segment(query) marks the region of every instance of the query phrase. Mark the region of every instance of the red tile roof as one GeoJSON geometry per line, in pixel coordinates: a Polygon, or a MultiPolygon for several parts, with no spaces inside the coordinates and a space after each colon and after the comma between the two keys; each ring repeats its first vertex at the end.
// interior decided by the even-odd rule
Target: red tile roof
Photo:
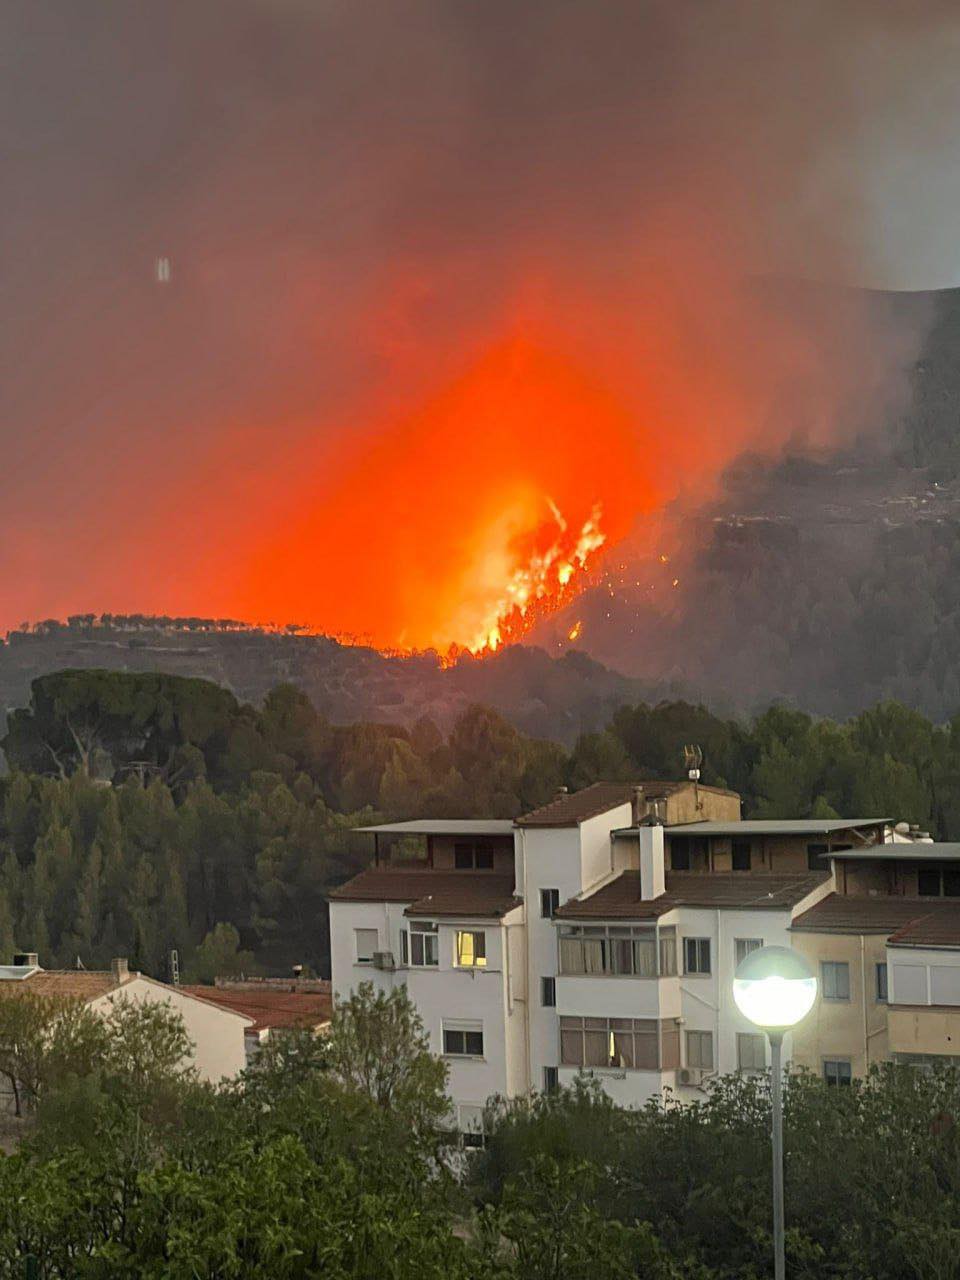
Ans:
{"type": "Polygon", "coordinates": [[[562,919],[654,919],[676,907],[696,907],[738,909],[789,909],[829,878],[826,872],[796,874],[667,872],[665,878],[665,893],[654,899],[640,899],[640,871],[627,871],[586,898],[570,900],[555,914],[562,919]]]}
{"type": "Polygon", "coordinates": [[[520,904],[521,900],[514,892],[514,878],[487,872],[441,871],[423,867],[401,868],[394,865],[368,868],[340,887],[330,892],[330,898],[336,901],[402,902],[410,904],[405,914],[412,915],[499,917],[520,904]]]}
{"type": "Polygon", "coordinates": [[[919,916],[890,936],[889,945],[943,947],[960,947],[960,904],[952,904],[949,908],[945,906],[919,916]]]}
{"type": "Polygon", "coordinates": [[[253,1020],[253,1025],[246,1029],[251,1033],[272,1029],[305,1026],[315,1027],[328,1021],[332,1013],[332,1001],[330,995],[277,990],[265,987],[261,990],[239,990],[193,985],[179,988],[184,992],[205,1001],[253,1020]]]}
{"type": "Polygon", "coordinates": [[[832,893],[793,921],[792,929],[815,932],[868,933],[891,935],[904,932],[904,941],[911,927],[928,935],[939,929],[945,937],[960,932],[960,901],[951,901],[889,895],[873,897],[864,897],[832,893]]]}

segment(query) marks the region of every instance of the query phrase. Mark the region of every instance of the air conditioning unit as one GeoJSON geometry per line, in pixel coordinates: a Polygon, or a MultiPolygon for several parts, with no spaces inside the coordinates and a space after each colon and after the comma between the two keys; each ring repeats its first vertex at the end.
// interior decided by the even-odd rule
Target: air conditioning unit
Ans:
{"type": "Polygon", "coordinates": [[[374,968],[387,971],[393,971],[395,968],[395,959],[393,953],[388,951],[378,951],[373,953],[373,964],[374,968]]]}
{"type": "Polygon", "coordinates": [[[677,1074],[677,1081],[678,1085],[688,1087],[700,1087],[706,1075],[705,1070],[701,1068],[683,1067],[678,1069],[677,1074]]]}

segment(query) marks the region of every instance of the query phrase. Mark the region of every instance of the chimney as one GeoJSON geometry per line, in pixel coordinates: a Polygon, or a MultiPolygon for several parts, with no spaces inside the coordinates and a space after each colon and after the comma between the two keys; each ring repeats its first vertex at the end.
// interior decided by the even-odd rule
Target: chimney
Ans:
{"type": "Polygon", "coordinates": [[[39,967],[38,962],[38,953],[27,953],[21,952],[13,954],[13,965],[19,967],[39,967]]]}
{"type": "Polygon", "coordinates": [[[554,797],[555,801],[563,799],[568,793],[568,787],[562,785],[558,786],[554,797]]]}
{"type": "Polygon", "coordinates": [[[632,820],[634,825],[639,825],[646,812],[645,788],[641,785],[637,785],[633,787],[632,798],[632,820]]]}
{"type": "Polygon", "coordinates": [[[110,969],[114,981],[119,984],[123,983],[129,975],[128,958],[115,958],[111,960],[110,969]]]}
{"type": "Polygon", "coordinates": [[[640,898],[645,901],[657,898],[665,892],[665,872],[664,829],[662,823],[655,819],[648,819],[639,825],[640,898]]]}

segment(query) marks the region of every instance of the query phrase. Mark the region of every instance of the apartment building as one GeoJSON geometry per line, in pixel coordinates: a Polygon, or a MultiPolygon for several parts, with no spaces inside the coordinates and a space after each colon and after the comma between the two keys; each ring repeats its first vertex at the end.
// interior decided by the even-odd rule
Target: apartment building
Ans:
{"type": "MultiPolygon", "coordinates": [[[[953,1014],[931,1012],[949,985],[922,889],[932,888],[929,866],[940,866],[940,889],[953,891],[949,857],[883,818],[744,822],[735,793],[686,781],[593,785],[514,820],[410,821],[367,828],[374,841],[374,864],[331,894],[332,981],[335,1001],[368,979],[384,990],[403,982],[420,1011],[433,1048],[449,1063],[449,1087],[458,1126],[467,1132],[478,1127],[486,1099],[569,1083],[580,1071],[591,1075],[623,1105],[639,1105],[666,1088],[693,1099],[711,1074],[764,1069],[767,1043],[739,1013],[732,1000],[732,974],[741,957],[762,944],[797,945],[822,972],[823,993],[811,1021],[785,1043],[785,1054],[834,1076],[846,1057],[854,1074],[861,1068],[851,1033],[863,1036],[854,970],[863,942],[863,975],[898,948],[900,959],[884,959],[895,995],[866,1027],[872,1055],[933,1053],[951,1031],[953,1014]],[[895,914],[877,918],[877,929],[845,934],[823,922],[882,907],[895,914]],[[844,972],[852,998],[838,1015],[844,972]],[[925,866],[922,877],[898,869],[925,866]]],[[[960,962],[960,911],[945,902],[936,937],[948,937],[950,912],[955,912],[960,962]]]]}

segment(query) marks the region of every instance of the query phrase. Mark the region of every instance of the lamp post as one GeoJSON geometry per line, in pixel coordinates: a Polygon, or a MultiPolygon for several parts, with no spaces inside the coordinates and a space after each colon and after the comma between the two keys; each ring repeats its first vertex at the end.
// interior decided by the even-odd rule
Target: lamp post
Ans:
{"type": "Polygon", "coordinates": [[[740,1012],[754,1024],[766,1032],[771,1046],[771,1068],[774,1272],[775,1280],[785,1280],[784,1230],[782,1048],[784,1034],[802,1020],[812,1008],[817,992],[817,980],[801,956],[789,948],[771,946],[758,948],[746,956],[736,968],[733,984],[733,995],[740,1012]]]}

